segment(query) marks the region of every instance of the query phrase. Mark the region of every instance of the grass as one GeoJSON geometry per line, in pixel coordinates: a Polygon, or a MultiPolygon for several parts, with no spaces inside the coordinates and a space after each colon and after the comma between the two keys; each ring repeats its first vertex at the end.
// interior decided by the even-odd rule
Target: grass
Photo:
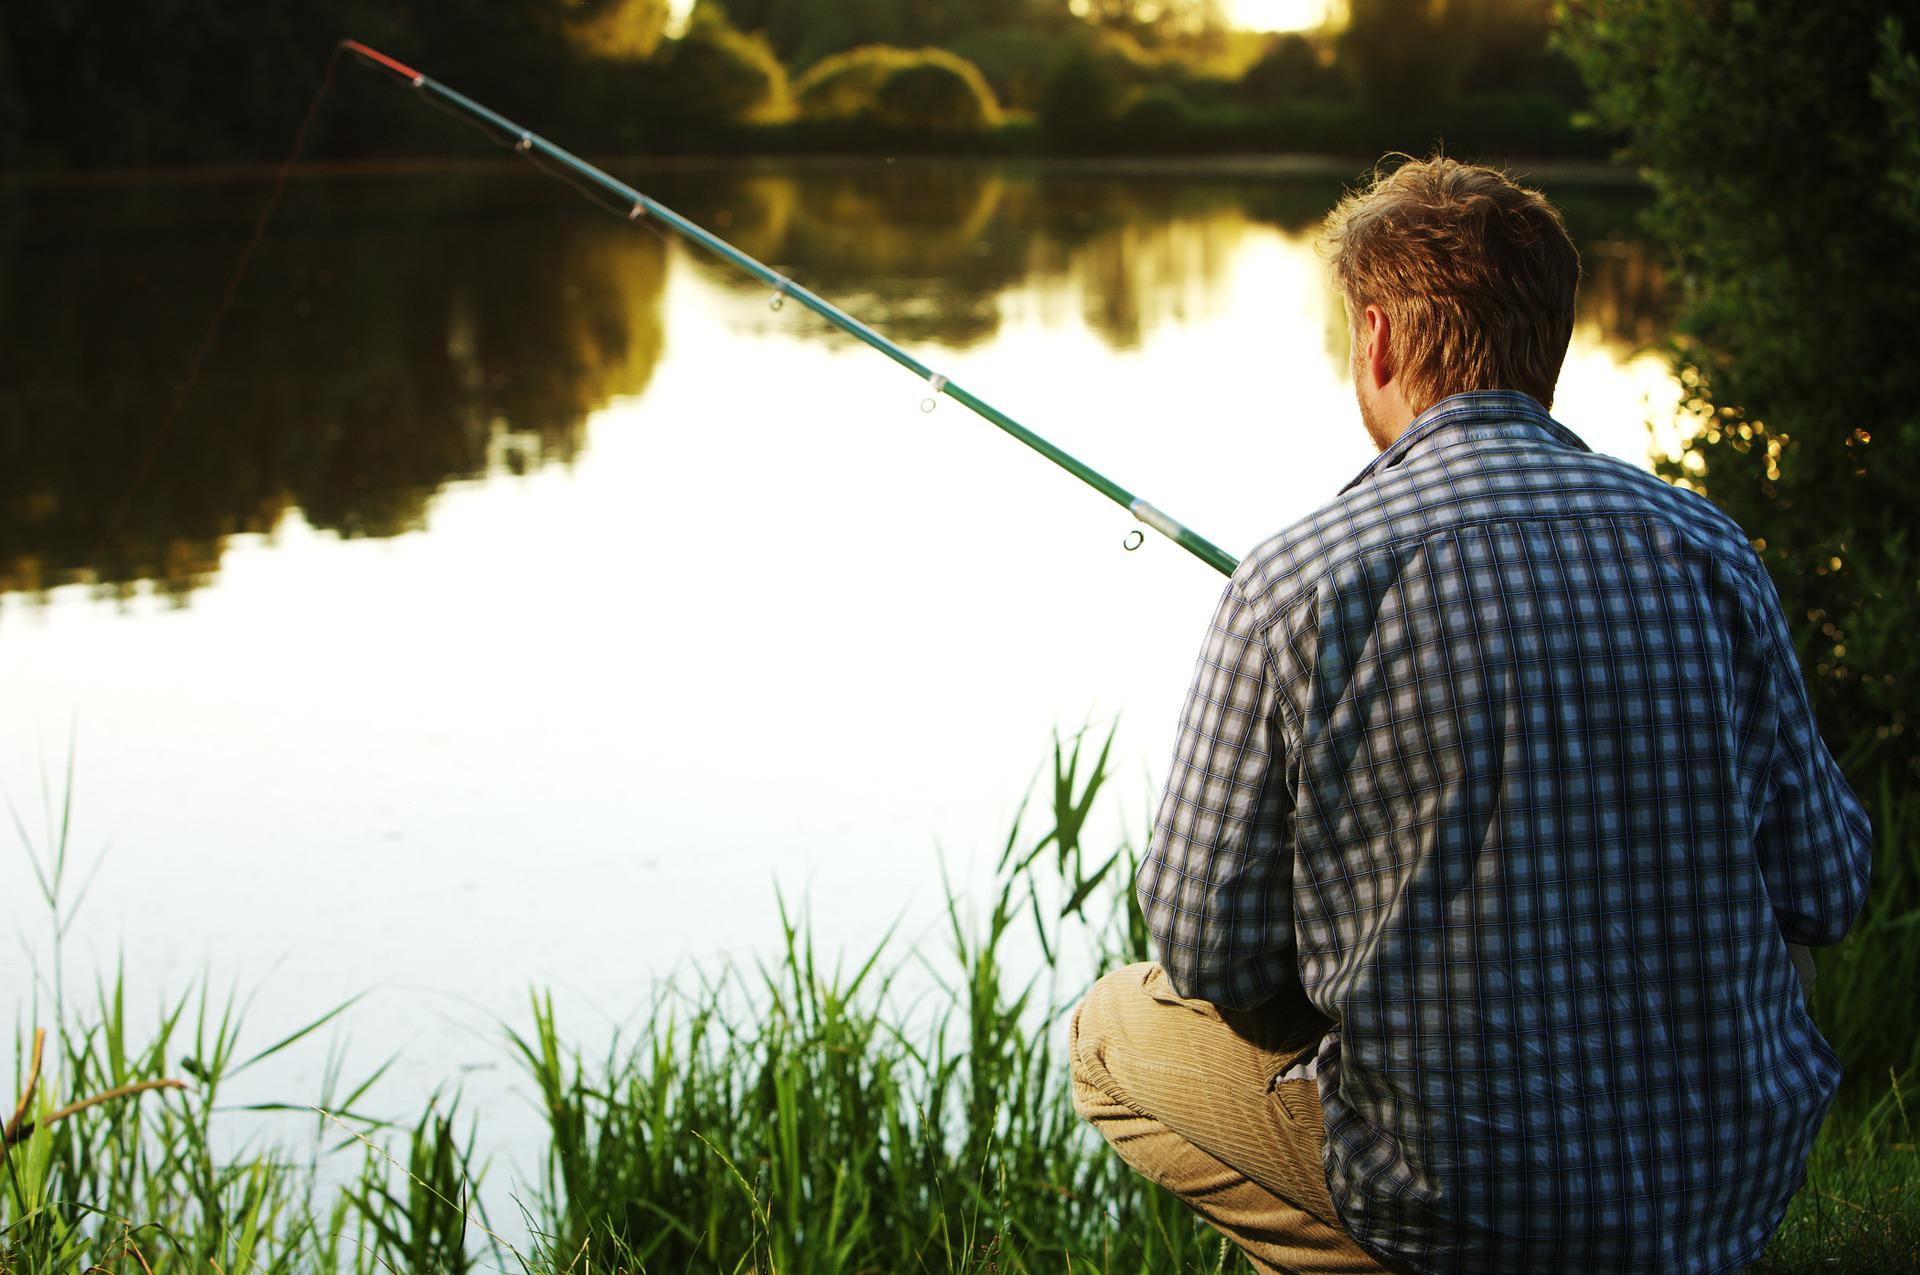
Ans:
{"type": "MultiPolygon", "coordinates": [[[[443,1098],[402,1127],[360,1111],[379,1074],[348,1082],[334,1064],[312,1106],[226,1109],[219,1098],[232,1077],[291,1050],[312,1048],[341,1005],[286,1038],[255,1049],[241,1045],[245,1005],[203,984],[165,1010],[157,1029],[135,1044],[118,980],[66,1017],[22,1123],[35,1122],[0,1161],[0,1272],[462,1272],[492,1268],[542,1275],[570,1272],[1245,1272],[1246,1263],[1169,1196],[1128,1172],[1072,1113],[1060,1051],[1061,1017],[1092,970],[1145,953],[1146,935],[1128,889],[1130,848],[1090,855],[1080,838],[1108,776],[1107,754],[1077,739],[1054,751],[1050,829],[1034,838],[1016,821],[977,917],[950,890],[944,951],[915,954],[888,943],[852,962],[824,957],[804,920],[782,906],[779,958],[661,991],[643,1023],[589,1057],[574,1049],[546,996],[508,1039],[548,1121],[545,1164],[518,1197],[520,1242],[502,1240],[477,1203],[476,1115],[443,1098]],[[70,1099],[164,1078],[190,1087],[141,1092],[51,1119],[70,1099]],[[285,1139],[287,1122],[305,1117],[306,1142],[285,1139]]],[[[1819,1139],[1803,1189],[1759,1271],[1884,1271],[1920,1267],[1920,1163],[1909,1086],[1855,1075],[1819,1139]]],[[[1883,1053],[1911,1047],[1913,991],[1915,964],[1881,964],[1877,1004],[1861,984],[1875,957],[1909,952],[1912,911],[1868,920],[1822,972],[1822,1013],[1871,1015],[1875,1022],[1833,1021],[1828,1034],[1883,1053]]],[[[56,917],[72,915],[56,883],[70,879],[60,836],[40,860],[56,917]]],[[[1876,907],[1912,882],[1912,862],[1876,881],[1876,907]]],[[[1881,829],[1909,848],[1911,826],[1888,813],[1881,829]]],[[[31,1046],[20,1042],[17,1075],[31,1071],[31,1046]]]]}

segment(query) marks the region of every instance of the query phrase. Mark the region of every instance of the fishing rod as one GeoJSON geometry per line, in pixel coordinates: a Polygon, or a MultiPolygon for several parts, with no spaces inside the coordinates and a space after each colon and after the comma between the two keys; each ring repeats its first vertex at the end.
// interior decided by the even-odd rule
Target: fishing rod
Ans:
{"type": "MultiPolygon", "coordinates": [[[[631,221],[650,220],[772,287],[771,303],[776,309],[788,297],[926,381],[930,391],[922,409],[931,411],[939,395],[955,400],[1129,511],[1137,521],[1167,537],[1221,573],[1231,575],[1238,560],[1214,544],[927,365],[889,339],[820,296],[597,167],[453,89],[376,50],[353,40],[342,40],[339,46],[400,80],[494,139],[582,190],[588,196],[631,221]]],[[[1128,548],[1137,548],[1142,537],[1138,530],[1128,537],[1128,548]]]]}

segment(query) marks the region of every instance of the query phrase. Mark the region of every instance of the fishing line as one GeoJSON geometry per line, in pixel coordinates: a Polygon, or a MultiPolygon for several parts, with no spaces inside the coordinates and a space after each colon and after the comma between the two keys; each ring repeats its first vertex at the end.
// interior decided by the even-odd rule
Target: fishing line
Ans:
{"type": "Polygon", "coordinates": [[[250,269],[254,254],[263,240],[267,226],[282,201],[286,182],[306,143],[307,136],[321,104],[330,91],[343,46],[336,46],[327,62],[321,83],[310,101],[298,127],[290,151],[278,167],[268,200],[258,215],[252,235],[244,245],[207,330],[189,362],[184,379],[175,387],[173,398],[137,468],[134,477],[112,518],[103,526],[88,556],[95,562],[129,515],[136,497],[144,487],[184,405],[217,341],[223,324],[250,269]]]}

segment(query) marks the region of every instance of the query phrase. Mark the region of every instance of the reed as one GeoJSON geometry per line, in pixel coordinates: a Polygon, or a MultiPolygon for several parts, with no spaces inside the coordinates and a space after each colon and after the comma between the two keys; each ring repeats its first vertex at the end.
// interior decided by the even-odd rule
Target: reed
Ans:
{"type": "MultiPolygon", "coordinates": [[[[1145,955],[1147,939],[1129,890],[1133,848],[1092,854],[1081,839],[1108,782],[1111,739],[1083,735],[1056,744],[1050,781],[1038,785],[1051,826],[1034,836],[1024,805],[976,910],[950,885],[943,943],[926,952],[892,939],[850,960],[823,950],[806,919],[781,903],[778,957],[661,988],[639,1024],[589,1055],[573,1048],[548,996],[535,995],[526,1025],[508,1032],[507,1047],[530,1079],[549,1129],[543,1166],[515,1191],[524,1241],[502,1240],[481,1207],[476,1114],[442,1095],[411,1123],[396,1126],[361,1111],[382,1072],[347,1080],[334,1053],[315,1101],[232,1109],[219,1101],[233,1078],[294,1048],[311,1048],[348,1004],[261,1048],[242,1044],[246,1003],[201,982],[136,1043],[119,978],[68,1012],[16,1140],[0,1160],[0,1272],[512,1272],[541,1275],[581,1272],[1245,1272],[1245,1262],[1168,1195],[1132,1175],[1073,1114],[1061,1055],[1065,1014],[1096,969],[1145,955]],[[147,1090],[50,1119],[72,1099],[170,1078],[189,1087],[147,1090]]],[[[1816,1146],[1805,1188],[1758,1272],[1873,1271],[1920,1268],[1920,1181],[1910,1072],[1852,1080],[1816,1146]]],[[[1874,957],[1900,957],[1920,923],[1886,908],[1823,968],[1822,1024],[1835,1041],[1883,1050],[1913,1041],[1911,1013],[1888,1014],[1889,988],[1911,987],[1914,965],[1880,964],[1878,1004],[1864,987],[1874,957]]],[[[1883,845],[1908,846],[1912,824],[1882,823],[1883,845]]],[[[1897,897],[1903,877],[1876,884],[1878,907],[1897,897]]],[[[31,1070],[31,1047],[21,1038],[17,1075],[31,1070]]]]}

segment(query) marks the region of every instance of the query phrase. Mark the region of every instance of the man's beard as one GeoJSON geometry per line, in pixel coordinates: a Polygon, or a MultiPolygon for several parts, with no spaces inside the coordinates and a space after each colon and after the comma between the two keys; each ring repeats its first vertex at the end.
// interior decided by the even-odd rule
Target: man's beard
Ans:
{"type": "Polygon", "coordinates": [[[1377,450],[1384,451],[1391,440],[1361,391],[1361,367],[1359,361],[1355,358],[1350,369],[1355,390],[1356,402],[1363,425],[1377,450]]]}

